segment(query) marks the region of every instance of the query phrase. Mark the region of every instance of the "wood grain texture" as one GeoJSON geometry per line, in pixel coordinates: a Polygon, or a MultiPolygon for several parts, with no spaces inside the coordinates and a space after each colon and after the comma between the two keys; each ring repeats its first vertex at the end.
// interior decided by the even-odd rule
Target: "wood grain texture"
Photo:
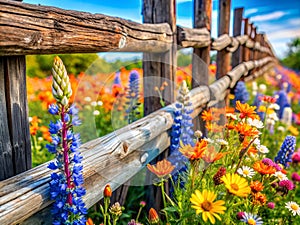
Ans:
{"type": "MultiPolygon", "coordinates": [[[[192,58],[192,88],[195,88],[201,85],[208,85],[209,79],[209,74],[208,67],[210,63],[210,45],[211,39],[210,42],[207,42],[208,46],[203,46],[200,48],[194,48],[192,58]]],[[[212,0],[194,0],[194,14],[193,23],[194,29],[202,30],[206,29],[209,36],[211,36],[212,6],[212,0]]],[[[207,131],[205,125],[205,120],[204,122],[200,116],[193,120],[195,130],[201,130],[206,137],[207,131]]],[[[193,46],[196,47],[198,46],[193,46]]]]}
{"type": "Polygon", "coordinates": [[[168,50],[171,46],[173,35],[169,25],[165,23],[153,25],[151,24],[141,24],[127,20],[100,14],[94,14],[70,10],[65,10],[54,7],[42,6],[4,0],[0,0],[0,16],[1,20],[0,27],[0,55],[40,54],[77,53],[85,53],[114,51],[138,51],[163,52],[168,50]]]}
{"type": "MultiPolygon", "coordinates": [[[[239,36],[241,35],[242,29],[242,24],[243,14],[244,8],[237,8],[234,10],[234,14],[233,35],[234,37],[239,36]]],[[[232,60],[231,63],[232,67],[234,67],[238,65],[241,61],[241,48],[239,47],[233,52],[232,56],[232,60]]]]}
{"type": "MultiPolygon", "coordinates": [[[[224,39],[228,41],[228,38],[226,38],[229,33],[230,15],[231,4],[231,0],[219,0],[219,11],[218,20],[219,24],[218,25],[218,36],[224,35],[224,39]]],[[[222,50],[217,52],[217,67],[216,78],[218,79],[225,75],[229,70],[230,62],[230,56],[229,52],[225,49],[222,50]]]]}
{"type": "Polygon", "coordinates": [[[1,143],[0,149],[1,155],[1,167],[3,171],[0,179],[2,180],[13,175],[15,175],[31,168],[31,151],[29,127],[28,114],[26,83],[26,75],[25,71],[26,65],[25,60],[25,56],[12,56],[10,57],[1,57],[0,69],[1,83],[2,88],[1,89],[1,126],[3,130],[1,129],[0,143],[1,143]]]}

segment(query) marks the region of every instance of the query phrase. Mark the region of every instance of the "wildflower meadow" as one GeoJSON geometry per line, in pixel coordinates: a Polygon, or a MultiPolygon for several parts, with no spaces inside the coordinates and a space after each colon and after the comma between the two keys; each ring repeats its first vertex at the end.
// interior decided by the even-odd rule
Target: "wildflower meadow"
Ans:
{"type": "MultiPolygon", "coordinates": [[[[148,205],[145,199],[147,194],[143,186],[130,188],[124,205],[112,201],[113,193],[109,182],[103,190],[104,199],[88,211],[82,199],[85,194],[82,163],[83,159],[79,151],[80,144],[89,140],[96,136],[100,136],[138,120],[143,116],[142,69],[127,70],[123,69],[112,74],[110,81],[99,83],[98,76],[68,76],[62,61],[59,57],[55,57],[51,77],[45,78],[28,78],[28,83],[39,82],[40,86],[30,86],[28,98],[36,104],[30,106],[30,130],[33,149],[33,164],[37,165],[55,158],[47,167],[52,170],[50,186],[51,197],[54,201],[52,212],[53,216],[53,224],[131,224],[247,224],[251,225],[270,224],[300,224],[300,180],[299,165],[300,161],[299,134],[299,110],[299,96],[298,74],[279,66],[258,80],[251,83],[239,82],[228,97],[230,104],[225,107],[210,107],[203,110],[200,116],[205,123],[206,133],[194,129],[190,96],[190,67],[177,69],[176,101],[172,127],[170,131],[170,144],[169,155],[164,159],[146,165],[145,173],[150,173],[154,175],[153,183],[161,194],[161,208],[148,205]],[[90,131],[91,123],[95,125],[90,131]]],[[[161,94],[168,86],[167,82],[152,90],[160,96],[162,108],[165,104],[161,94]]]]}

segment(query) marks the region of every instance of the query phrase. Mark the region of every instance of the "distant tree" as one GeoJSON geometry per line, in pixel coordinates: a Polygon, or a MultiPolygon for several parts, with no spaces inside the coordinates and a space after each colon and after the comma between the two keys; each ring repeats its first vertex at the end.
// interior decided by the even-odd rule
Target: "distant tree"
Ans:
{"type": "Polygon", "coordinates": [[[299,70],[300,70],[300,38],[294,38],[288,45],[289,49],[286,57],[281,61],[283,65],[292,69],[299,70]]]}

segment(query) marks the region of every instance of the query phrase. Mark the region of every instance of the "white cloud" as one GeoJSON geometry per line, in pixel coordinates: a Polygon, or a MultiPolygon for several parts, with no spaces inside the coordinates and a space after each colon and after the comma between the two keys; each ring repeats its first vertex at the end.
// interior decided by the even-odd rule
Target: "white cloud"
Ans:
{"type": "Polygon", "coordinates": [[[247,17],[250,13],[251,14],[258,12],[258,9],[256,8],[250,8],[252,9],[247,9],[245,10],[245,14],[247,17]]]}
{"type": "Polygon", "coordinates": [[[278,19],[287,14],[289,13],[281,11],[277,11],[272,13],[267,14],[259,15],[252,17],[251,20],[255,22],[259,21],[263,21],[272,20],[278,19]]]}
{"type": "Polygon", "coordinates": [[[300,30],[299,28],[295,29],[289,28],[291,29],[283,29],[276,31],[272,32],[268,32],[267,35],[268,39],[273,41],[277,39],[291,39],[296,37],[300,37],[300,30]]]}
{"type": "Polygon", "coordinates": [[[289,22],[289,24],[297,26],[300,26],[300,18],[293,18],[295,19],[291,19],[287,22],[289,22]]]}

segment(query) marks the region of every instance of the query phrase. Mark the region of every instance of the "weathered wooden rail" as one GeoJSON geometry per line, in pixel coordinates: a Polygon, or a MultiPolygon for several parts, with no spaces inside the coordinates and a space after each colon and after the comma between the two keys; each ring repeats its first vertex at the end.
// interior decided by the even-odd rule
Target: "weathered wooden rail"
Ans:
{"type": "MultiPolygon", "coordinates": [[[[210,34],[211,12],[211,0],[194,0],[195,28],[176,27],[175,0],[143,0],[143,10],[144,20],[143,24],[101,14],[94,14],[38,5],[27,4],[16,1],[0,0],[0,117],[0,165],[4,172],[0,176],[0,201],[0,224],[50,224],[49,210],[50,204],[48,184],[51,172],[47,167],[47,163],[30,170],[30,152],[27,111],[25,72],[25,55],[32,54],[73,53],[118,51],[144,52],[143,68],[145,77],[156,76],[174,81],[177,49],[190,47],[194,47],[193,66],[193,79],[200,81],[200,86],[194,82],[191,94],[191,100],[194,111],[193,118],[197,118],[202,109],[208,106],[212,106],[226,98],[227,90],[232,89],[241,78],[247,81],[254,79],[268,71],[277,62],[271,46],[264,35],[256,33],[254,26],[248,23],[248,19],[243,20],[241,8],[235,10],[234,38],[229,36],[225,29],[219,29],[219,38],[213,39],[210,34]],[[208,64],[210,49],[220,51],[225,57],[217,61],[218,71],[217,80],[208,86],[208,75],[194,56],[198,57],[208,64]],[[232,62],[233,68],[229,71],[228,55],[233,52],[232,62]],[[244,22],[244,32],[240,31],[244,22]],[[18,163],[24,163],[18,168],[18,163]]],[[[159,99],[146,98],[144,111],[147,116],[138,121],[112,133],[82,145],[81,149],[83,158],[85,186],[88,194],[83,198],[89,208],[102,198],[102,191],[105,184],[109,182],[114,190],[142,169],[149,162],[167,149],[170,144],[169,130],[173,122],[174,103],[160,110],[159,99]]],[[[230,0],[220,0],[220,17],[228,18],[230,0]]],[[[164,93],[166,98],[172,96],[172,89],[164,93]]]]}

